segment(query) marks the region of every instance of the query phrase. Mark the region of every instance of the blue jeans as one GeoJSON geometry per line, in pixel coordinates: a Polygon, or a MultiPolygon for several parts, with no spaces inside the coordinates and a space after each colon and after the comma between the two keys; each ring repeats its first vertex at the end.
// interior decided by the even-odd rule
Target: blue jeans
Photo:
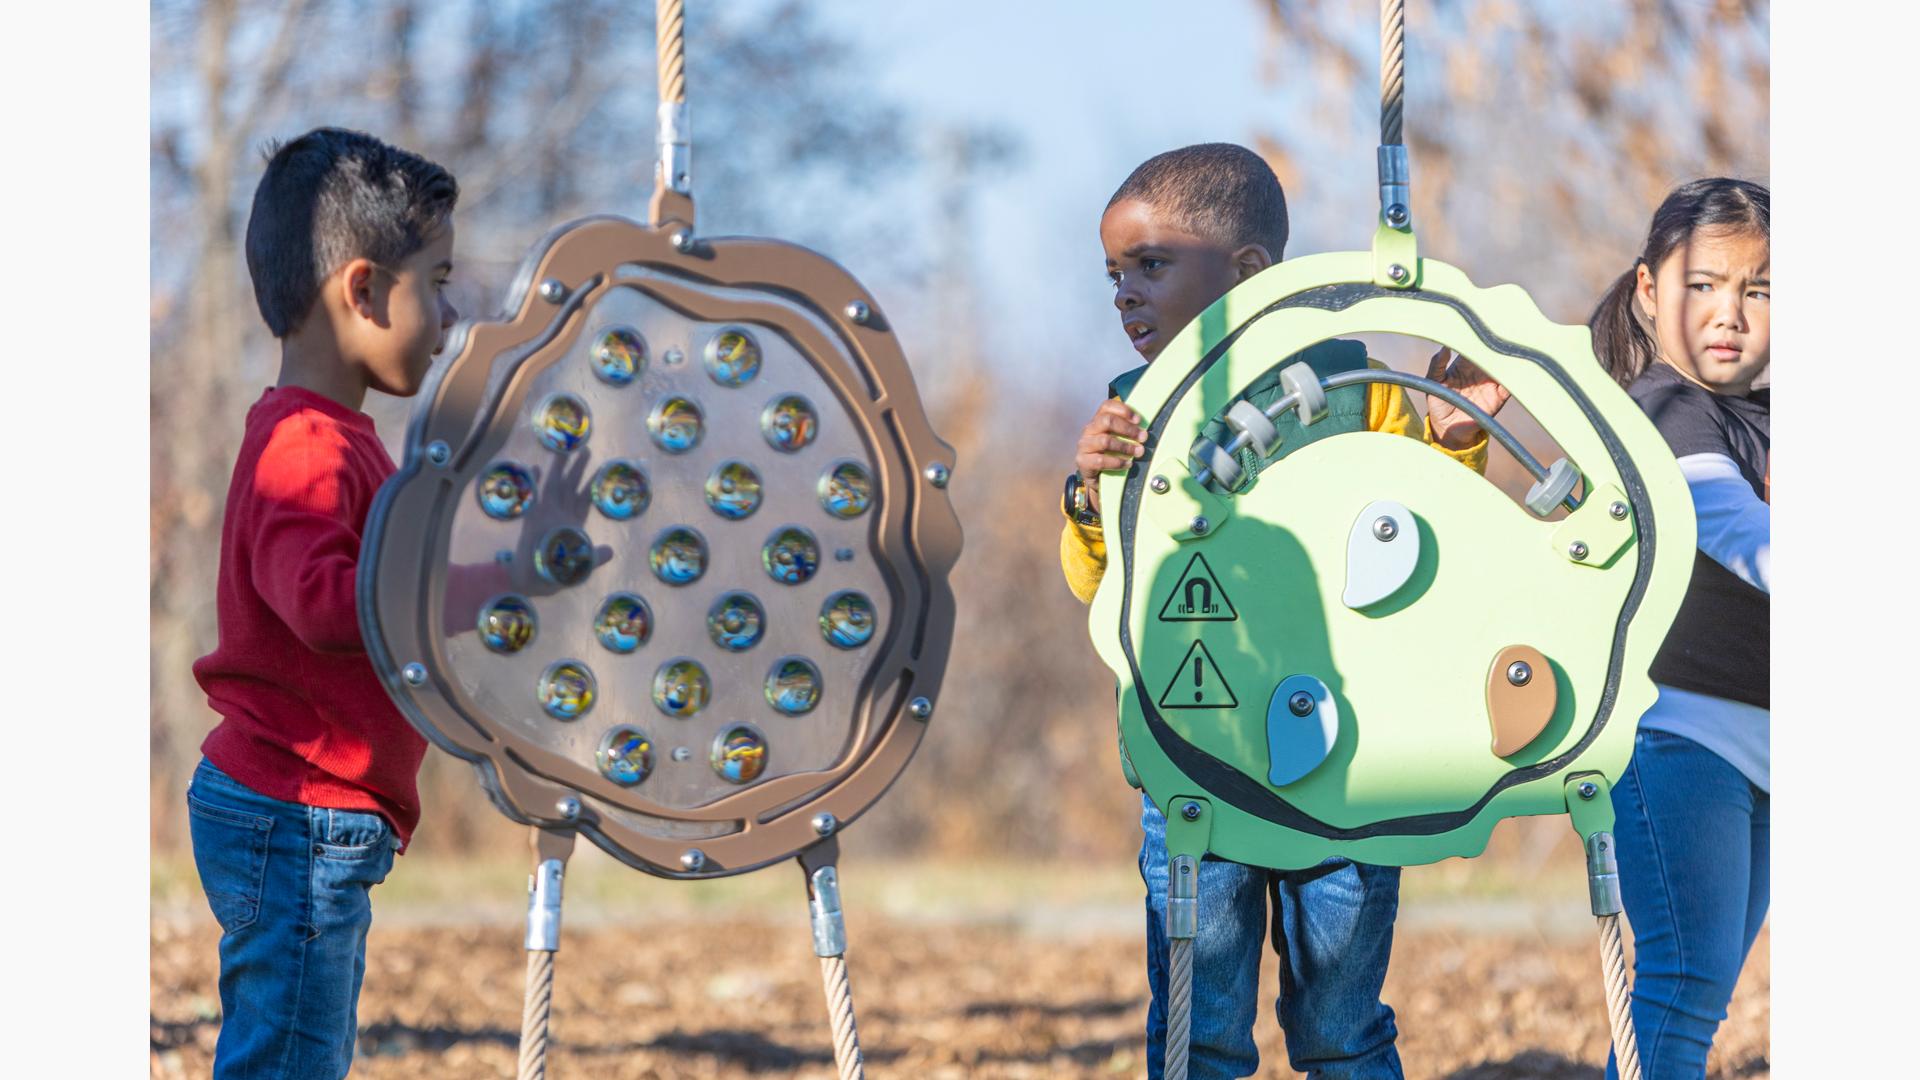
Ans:
{"type": "MultiPolygon", "coordinates": [[[[1725,760],[1690,739],[1657,730],[1641,730],[1628,768],[1613,790],[1621,890],[1636,949],[1632,1012],[1643,1074],[1649,1080],[1703,1077],[1714,1033],[1725,1017],[1741,968],[1764,919],[1769,899],[1770,797],[1725,760]]],[[[1618,1075],[1610,1059],[1608,1078],[1618,1075]]]]}
{"type": "MultiPolygon", "coordinates": [[[[1397,906],[1400,869],[1333,860],[1304,871],[1281,872],[1209,858],[1200,863],[1198,933],[1195,941],[1189,1063],[1190,1080],[1250,1076],[1260,1062],[1252,1033],[1258,999],[1262,944],[1269,933],[1280,961],[1277,1009],[1291,1067],[1317,1080],[1401,1080],[1393,1012],[1379,997],[1387,969],[1397,906]]],[[[1147,1075],[1156,1080],[1163,1074],[1169,946],[1165,926],[1168,858],[1163,814],[1143,796],[1140,870],[1147,888],[1146,913],[1151,999],[1147,1023],[1147,1075]]]]}
{"type": "Polygon", "coordinates": [[[390,872],[398,842],[390,825],[380,814],[306,806],[256,794],[203,759],[187,791],[194,856],[202,885],[221,930],[219,991],[223,1020],[215,1050],[215,1080],[336,1080],[349,1072],[356,1036],[357,1000],[364,973],[365,940],[371,920],[369,892],[390,872]]]}

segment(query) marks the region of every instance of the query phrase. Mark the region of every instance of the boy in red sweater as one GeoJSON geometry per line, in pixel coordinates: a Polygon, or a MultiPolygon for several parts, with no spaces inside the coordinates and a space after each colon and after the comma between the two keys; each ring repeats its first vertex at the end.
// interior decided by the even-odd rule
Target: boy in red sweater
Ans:
{"type": "Polygon", "coordinates": [[[366,516],[376,491],[395,468],[361,406],[369,388],[404,397],[415,394],[457,314],[442,294],[450,271],[457,183],[441,166],[358,132],[322,128],[273,149],[254,199],[246,237],[247,262],[261,314],[283,349],[279,378],[250,410],[225,506],[217,595],[219,645],[193,669],[221,720],[202,744],[203,757],[187,792],[195,860],[208,901],[221,928],[219,991],[224,1019],[216,1048],[215,1077],[343,1077],[352,1060],[372,887],[383,880],[420,817],[416,778],[426,744],[394,708],[365,652],[357,619],[355,577],[366,516]]]}

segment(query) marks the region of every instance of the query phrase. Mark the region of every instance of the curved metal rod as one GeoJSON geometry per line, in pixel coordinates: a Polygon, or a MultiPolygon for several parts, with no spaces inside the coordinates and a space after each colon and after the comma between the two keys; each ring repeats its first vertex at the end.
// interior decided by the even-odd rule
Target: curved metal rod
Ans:
{"type": "MultiPolygon", "coordinates": [[[[1319,380],[1322,388],[1328,390],[1375,382],[1387,383],[1418,390],[1430,396],[1437,396],[1469,415],[1478,425],[1512,454],[1536,481],[1545,479],[1548,470],[1502,424],[1451,387],[1424,377],[1386,369],[1369,369],[1362,371],[1344,372],[1319,380]]],[[[1276,419],[1299,404],[1297,393],[1287,393],[1263,410],[1270,419],[1276,419]]],[[[1224,449],[1229,455],[1234,455],[1252,440],[1246,432],[1236,432],[1224,449]]],[[[1194,470],[1193,475],[1203,486],[1211,477],[1211,469],[1202,462],[1194,470]]],[[[1569,510],[1576,509],[1581,503],[1570,493],[1563,503],[1569,510]]]]}

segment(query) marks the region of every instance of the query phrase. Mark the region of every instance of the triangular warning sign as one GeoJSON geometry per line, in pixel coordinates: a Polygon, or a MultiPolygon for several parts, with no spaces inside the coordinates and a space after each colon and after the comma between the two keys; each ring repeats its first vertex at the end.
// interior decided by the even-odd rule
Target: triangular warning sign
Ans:
{"type": "Polygon", "coordinates": [[[1182,622],[1187,621],[1237,621],[1237,612],[1202,554],[1195,552],[1157,615],[1160,621],[1182,622]]]}
{"type": "Polygon", "coordinates": [[[1195,640],[1157,703],[1164,709],[1237,709],[1237,699],[1202,641],[1195,640]]]}

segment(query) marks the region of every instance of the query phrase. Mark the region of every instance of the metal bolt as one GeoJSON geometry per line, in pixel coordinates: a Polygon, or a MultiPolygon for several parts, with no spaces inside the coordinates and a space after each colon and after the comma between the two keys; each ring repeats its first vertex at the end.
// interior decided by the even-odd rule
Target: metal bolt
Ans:
{"type": "Polygon", "coordinates": [[[699,848],[690,848],[681,855],[680,862],[684,869],[689,872],[698,872],[705,866],[706,856],[699,848]]]}
{"type": "Polygon", "coordinates": [[[1188,801],[1181,807],[1181,814],[1184,819],[1190,822],[1198,820],[1202,812],[1201,806],[1196,802],[1192,801],[1188,801]]]}
{"type": "Polygon", "coordinates": [[[671,755],[673,760],[677,762],[684,762],[690,760],[692,755],[691,750],[687,747],[682,746],[674,749],[671,755]]]}
{"type": "Polygon", "coordinates": [[[556,801],[556,810],[563,819],[570,821],[578,819],[582,809],[580,801],[572,796],[566,796],[556,801]]]}
{"type": "Polygon", "coordinates": [[[1396,228],[1402,227],[1407,223],[1409,216],[1408,208],[1403,204],[1393,203],[1387,209],[1385,215],[1387,222],[1392,226],[1396,228]]]}
{"type": "Polygon", "coordinates": [[[677,365],[683,362],[685,354],[679,347],[671,347],[664,352],[663,359],[669,365],[677,365]]]}
{"type": "Polygon", "coordinates": [[[1396,263],[1390,265],[1388,269],[1388,275],[1393,282],[1398,283],[1405,283],[1409,277],[1409,272],[1403,265],[1396,263]]]}
{"type": "Polygon", "coordinates": [[[450,459],[451,453],[450,448],[446,442],[441,440],[434,440],[427,448],[428,459],[435,465],[445,465],[450,459]]]}
{"type": "Polygon", "coordinates": [[[844,562],[849,562],[853,560],[855,556],[855,549],[842,547],[835,550],[835,561],[844,562]]]}
{"type": "Polygon", "coordinates": [[[568,294],[568,289],[560,280],[553,278],[546,278],[540,284],[538,290],[540,297],[550,303],[557,304],[565,300],[568,294]]]}
{"type": "Polygon", "coordinates": [[[1506,673],[1506,677],[1511,684],[1517,687],[1526,685],[1531,681],[1532,673],[1530,665],[1524,661],[1514,661],[1509,666],[1506,673]]]}
{"type": "Polygon", "coordinates": [[[923,696],[912,698],[908,707],[909,711],[914,717],[924,720],[930,717],[933,707],[931,701],[923,696]]]}
{"type": "Polygon", "coordinates": [[[1584,560],[1589,554],[1589,546],[1583,541],[1575,540],[1569,545],[1568,553],[1575,561],[1584,560]]]}
{"type": "Polygon", "coordinates": [[[944,489],[948,484],[951,474],[950,469],[945,465],[938,462],[927,467],[924,472],[925,477],[934,487],[944,489]]]}
{"type": "Polygon", "coordinates": [[[855,300],[848,303],[844,310],[847,318],[858,325],[866,325],[870,320],[872,313],[870,307],[863,301],[855,300]]]}
{"type": "Polygon", "coordinates": [[[1628,505],[1621,501],[1615,501],[1610,504],[1608,509],[1610,516],[1617,520],[1624,519],[1628,513],[1628,505]]]}
{"type": "Polygon", "coordinates": [[[1156,475],[1151,478],[1149,482],[1149,486],[1152,491],[1157,494],[1165,494],[1170,488],[1170,482],[1163,476],[1156,475]]]}
{"type": "Polygon", "coordinates": [[[690,252],[695,247],[695,240],[690,231],[685,229],[677,229],[670,235],[671,243],[676,250],[683,253],[690,252]]]}
{"type": "Polygon", "coordinates": [[[1591,800],[1596,797],[1598,793],[1598,789],[1596,784],[1590,781],[1586,781],[1579,784],[1577,791],[1580,797],[1584,800],[1591,800]]]}
{"type": "Polygon", "coordinates": [[[1304,717],[1314,712],[1315,702],[1311,694],[1304,691],[1296,691],[1289,699],[1289,708],[1296,716],[1304,717]]]}
{"type": "Polygon", "coordinates": [[[1206,535],[1211,528],[1211,524],[1207,518],[1203,516],[1198,516],[1193,519],[1190,526],[1192,532],[1196,535],[1206,535]]]}
{"type": "Polygon", "coordinates": [[[423,685],[427,680],[427,672],[424,666],[419,663],[415,662],[406,665],[402,673],[403,677],[408,684],[415,686],[423,685]]]}
{"type": "Polygon", "coordinates": [[[831,813],[824,812],[814,815],[811,821],[812,826],[817,833],[822,836],[831,835],[837,828],[838,822],[836,817],[831,813]]]}
{"type": "Polygon", "coordinates": [[[1377,539],[1383,542],[1392,541],[1397,535],[1398,529],[1396,523],[1390,517],[1382,516],[1373,523],[1373,532],[1377,539]]]}

